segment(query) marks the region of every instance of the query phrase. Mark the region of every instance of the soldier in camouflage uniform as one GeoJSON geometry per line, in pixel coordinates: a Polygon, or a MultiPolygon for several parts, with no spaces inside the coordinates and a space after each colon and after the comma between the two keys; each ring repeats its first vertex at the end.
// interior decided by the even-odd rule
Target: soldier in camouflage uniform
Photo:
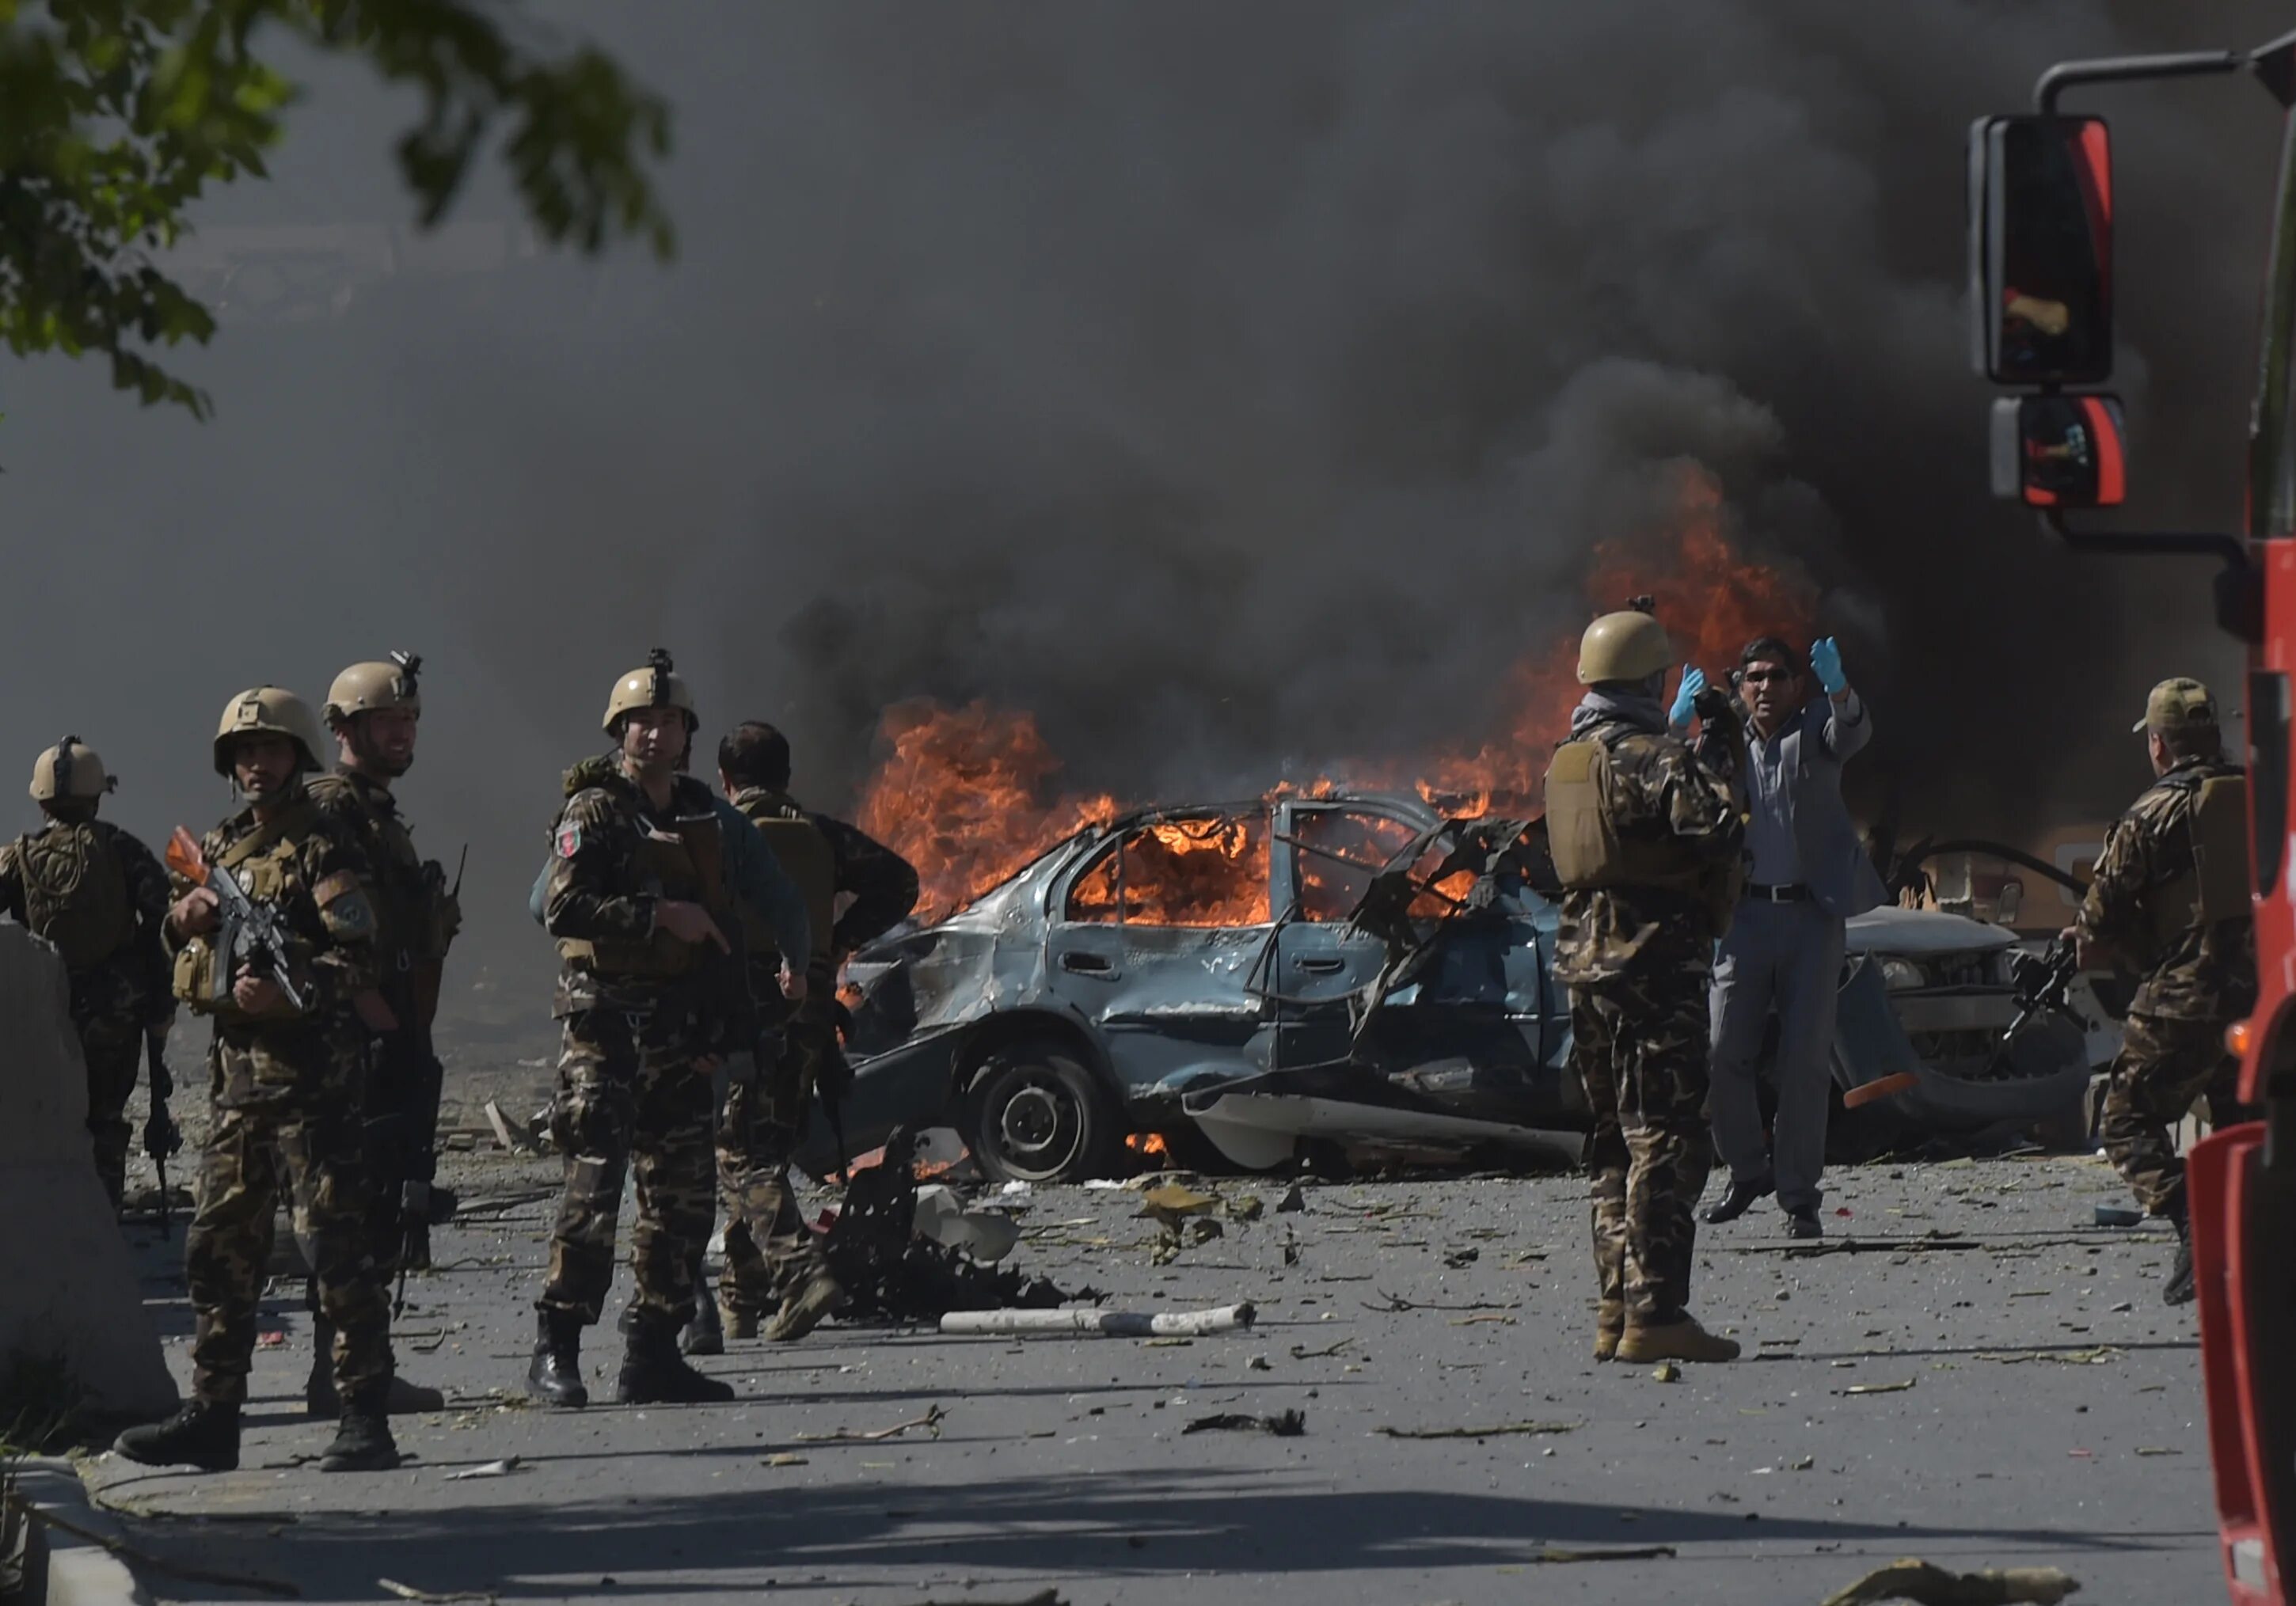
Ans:
{"type": "Polygon", "coordinates": [[[2226,1028],[2251,1012],[2258,992],[2246,832],[2244,774],[2225,758],[2214,699],[2202,683],[2179,677],[2154,687],[2141,723],[2157,781],[2110,830],[2075,927],[2084,969],[2103,958],[2120,962],[2144,973],[2131,998],[2099,1124],[2102,1144],[2148,1212],[2174,1223],[2180,1246],[2163,1298],[2174,1305],[2194,1298],[2184,1168],[2169,1133],[2203,1094],[2218,1125],[2246,1118],[2236,1101],[2238,1062],[2226,1050],[2226,1028]]]}
{"type": "Polygon", "coordinates": [[[171,1419],[122,1434],[117,1450],[138,1463],[230,1470],[237,1465],[240,1422],[278,1202],[291,1193],[296,1230],[317,1279],[323,1312],[333,1327],[334,1380],[342,1405],[341,1426],[319,1463],[322,1471],[384,1470],[398,1463],[384,1411],[393,1371],[386,1291],[368,1252],[369,1189],[360,1157],[357,1102],[366,1034],[354,1000],[374,993],[373,918],[357,844],[337,835],[310,799],[302,777],[317,767],[321,737],[307,704],[277,687],[258,687],[231,701],[214,745],[216,769],[234,781],[249,805],[205,836],[195,864],[169,855],[178,896],[165,919],[176,997],[215,1021],[209,1065],[212,1120],[200,1174],[198,1210],[187,1235],[187,1269],[196,1322],[192,1400],[171,1419]],[[286,931],[280,951],[224,947],[215,878],[226,872],[258,908],[275,911],[286,931]]]}
{"type": "Polygon", "coordinates": [[[150,850],[133,835],[96,817],[102,798],[117,785],[94,751],[70,735],[37,759],[29,791],[49,823],[0,849],[0,911],[56,946],[70,975],[70,1012],[86,1063],[89,1127],[96,1169],[116,1212],[121,1202],[132,1131],[125,1112],[148,1040],[156,1055],[174,1018],[161,928],[170,899],[166,873],[150,850]]]}
{"type": "MultiPolygon", "coordinates": [[[[366,890],[377,919],[378,994],[362,1017],[371,1034],[363,1094],[363,1146],[373,1192],[370,1251],[383,1277],[430,1267],[428,1227],[452,1216],[453,1195],[432,1186],[442,1071],[430,1043],[445,955],[460,924],[459,905],[438,862],[422,860],[398,811],[391,784],[412,766],[421,709],[416,655],[394,652],[389,660],[354,664],[336,676],[321,713],[339,749],[337,771],[309,782],[309,795],[330,823],[358,846],[369,873],[366,890]]],[[[306,1388],[307,1407],[314,1416],[333,1415],[338,1408],[327,1356],[332,1336],[322,1313],[314,1317],[315,1363],[306,1388]]],[[[394,1379],[391,1411],[411,1413],[441,1408],[443,1395],[394,1379]]]]}
{"type": "Polygon", "coordinates": [[[649,664],[618,681],[603,723],[620,751],[612,767],[587,766],[558,820],[543,898],[543,923],[559,945],[562,965],[555,1010],[564,1030],[552,1135],[566,1162],[528,1387],[547,1402],[577,1407],[588,1402],[579,1369],[579,1332],[600,1319],[612,1274],[616,1224],[626,1174],[636,1172],[638,1217],[631,1252],[636,1291],[622,1322],[627,1342],[616,1393],[623,1403],[726,1401],[732,1388],[693,1370],[676,1342],[694,1299],[691,1265],[714,1216],[713,1095],[709,1076],[730,1041],[748,1031],[746,987],[726,929],[740,931],[730,905],[726,828],[709,788],[682,772],[697,724],[691,692],[659,651],[649,664]]]}
{"type": "Polygon", "coordinates": [[[919,896],[919,878],[908,862],[849,823],[806,810],[788,793],[791,761],[787,737],[769,724],[747,721],[720,742],[718,760],[720,789],[769,841],[781,865],[804,893],[816,942],[804,987],[793,996],[779,981],[786,968],[769,931],[746,907],[752,994],[760,1013],[760,1044],[780,1043],[774,1062],[731,1087],[720,1121],[718,1152],[720,1186],[730,1219],[725,1236],[726,1269],[719,1293],[725,1330],[735,1338],[754,1336],[761,1312],[778,1307],[765,1333],[773,1341],[794,1340],[811,1330],[842,1298],[815,1237],[798,1217],[788,1177],[789,1158],[804,1131],[816,1087],[834,1086],[843,1068],[836,1020],[836,978],[844,955],[906,917],[919,896]]]}
{"type": "Polygon", "coordinates": [[[1586,1152],[1593,1183],[1593,1241],[1601,1292],[1595,1358],[1731,1360],[1740,1346],[1705,1331],[1687,1311],[1694,1234],[1693,1208],[1713,1161],[1706,1116],[1710,1035],[1709,986],[1715,946],[1735,896],[1744,826],[1726,783],[1669,731],[1660,697],[1673,652],[1665,632],[1648,613],[1631,610],[1600,617],[1583,636],[1578,676],[1589,689],[1550,768],[1546,789],[1549,844],[1563,888],[1555,974],[1570,987],[1573,1059],[1595,1118],[1586,1152]]]}

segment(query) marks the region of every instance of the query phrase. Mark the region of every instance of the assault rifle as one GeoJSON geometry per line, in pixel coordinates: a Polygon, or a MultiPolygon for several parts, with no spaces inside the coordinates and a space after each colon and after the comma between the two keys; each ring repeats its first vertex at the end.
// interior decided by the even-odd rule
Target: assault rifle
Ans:
{"type": "Polygon", "coordinates": [[[274,981],[292,1010],[301,1013],[308,1004],[291,976],[287,956],[291,936],[283,914],[276,906],[254,901],[229,870],[207,864],[197,841],[179,824],[171,834],[165,857],[169,868],[187,881],[215,893],[218,903],[218,928],[210,940],[215,961],[210,966],[210,1001],[218,1003],[231,996],[235,974],[242,966],[274,981]]]}
{"type": "Polygon", "coordinates": [[[2079,968],[2076,945],[2062,937],[2054,939],[2039,956],[2024,950],[2013,952],[2010,960],[2011,978],[2015,987],[2021,1010],[2002,1035],[1996,1053],[2005,1053],[2009,1044],[2032,1018],[2045,1012],[2072,1012],[2067,990],[2079,968]]]}
{"type": "Polygon", "coordinates": [[[167,1176],[167,1159],[182,1148],[182,1135],[168,1108],[175,1088],[164,1059],[165,1028],[148,1028],[145,1037],[150,1083],[150,1105],[142,1136],[145,1154],[154,1162],[159,1187],[159,1210],[163,1239],[172,1236],[172,1203],[167,1176]]]}

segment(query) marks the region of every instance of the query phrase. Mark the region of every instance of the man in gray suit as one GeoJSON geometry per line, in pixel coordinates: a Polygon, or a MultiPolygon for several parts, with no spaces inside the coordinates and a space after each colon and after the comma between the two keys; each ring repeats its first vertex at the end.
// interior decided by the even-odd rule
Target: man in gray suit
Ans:
{"type": "MultiPolygon", "coordinates": [[[[1832,1054],[1846,919],[1882,903],[1886,892],[1840,796],[1842,766],[1872,739],[1871,719],[1843,674],[1838,646],[1830,637],[1815,643],[1809,658],[1821,693],[1811,697],[1799,657],[1784,640],[1764,636],[1742,652],[1739,684],[1747,716],[1742,778],[1747,808],[1748,884],[1713,971],[1710,1112],[1716,1144],[1732,1178],[1726,1194],[1704,1217],[1716,1225],[1735,1218],[1758,1200],[1775,1192],[1795,1238],[1817,1238],[1832,1054]],[[1758,1102],[1756,1068],[1772,1012],[1779,1021],[1775,1131],[1767,1143],[1758,1102]]],[[[1688,709],[1677,701],[1674,717],[1686,725],[1688,709]]]]}

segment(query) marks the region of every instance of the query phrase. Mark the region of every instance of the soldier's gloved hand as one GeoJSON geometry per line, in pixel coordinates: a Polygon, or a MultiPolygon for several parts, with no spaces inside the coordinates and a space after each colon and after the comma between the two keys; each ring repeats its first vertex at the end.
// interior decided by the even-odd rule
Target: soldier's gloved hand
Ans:
{"type": "Polygon", "coordinates": [[[1830,636],[1815,641],[1810,650],[1809,660],[1811,669],[1829,696],[1840,696],[1848,691],[1849,685],[1837,642],[1830,636]]]}
{"type": "Polygon", "coordinates": [[[1692,720],[1696,699],[1707,685],[1707,679],[1702,671],[1694,665],[1685,664],[1683,668],[1681,684],[1669,713],[1669,725],[1677,730],[1686,729],[1692,720]]]}

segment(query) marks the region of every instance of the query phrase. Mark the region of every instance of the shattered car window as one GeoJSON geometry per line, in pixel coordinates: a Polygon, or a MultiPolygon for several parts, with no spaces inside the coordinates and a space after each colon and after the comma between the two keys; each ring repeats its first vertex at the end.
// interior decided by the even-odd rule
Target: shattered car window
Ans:
{"type": "Polygon", "coordinates": [[[1270,921],[1268,820],[1265,813],[1163,819],[1151,822],[1106,848],[1073,882],[1065,914],[1070,922],[1128,923],[1156,926],[1228,927],[1264,924],[1270,921]]]}
{"type": "Polygon", "coordinates": [[[1310,922],[1339,922],[1349,919],[1375,874],[1421,834],[1406,822],[1382,814],[1346,808],[1300,809],[1295,812],[1291,848],[1294,885],[1299,889],[1300,918],[1310,922]]]}

